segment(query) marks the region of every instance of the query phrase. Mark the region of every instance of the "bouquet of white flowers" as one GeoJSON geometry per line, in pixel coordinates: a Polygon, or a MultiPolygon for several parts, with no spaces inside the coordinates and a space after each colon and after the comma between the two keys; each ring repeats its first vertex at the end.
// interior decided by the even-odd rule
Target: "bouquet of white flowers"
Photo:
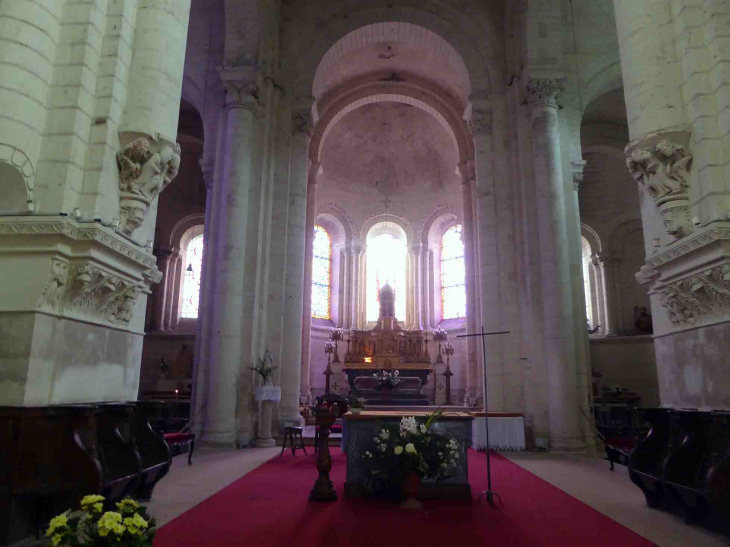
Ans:
{"type": "Polygon", "coordinates": [[[377,380],[378,384],[375,389],[379,391],[385,388],[396,389],[398,385],[401,381],[399,377],[399,371],[387,372],[383,370],[378,370],[378,372],[373,374],[373,377],[377,380]]]}
{"type": "Polygon", "coordinates": [[[368,475],[366,486],[371,492],[399,493],[402,481],[408,474],[416,474],[423,479],[443,480],[450,477],[450,471],[455,467],[460,456],[460,446],[456,439],[432,431],[432,425],[443,413],[437,412],[428,416],[425,422],[419,423],[415,417],[403,417],[398,427],[385,425],[381,429],[379,434],[373,438],[373,445],[361,455],[368,475]]]}

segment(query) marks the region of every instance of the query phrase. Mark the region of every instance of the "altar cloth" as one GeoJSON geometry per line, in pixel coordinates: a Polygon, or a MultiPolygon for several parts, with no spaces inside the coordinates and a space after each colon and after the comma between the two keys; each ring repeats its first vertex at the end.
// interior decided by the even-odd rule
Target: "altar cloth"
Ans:
{"type": "MultiPolygon", "coordinates": [[[[503,451],[518,451],[525,450],[525,440],[524,417],[519,415],[503,416],[492,416],[490,411],[489,422],[489,447],[494,450],[503,451]]],[[[475,415],[472,424],[472,448],[476,450],[483,450],[487,447],[485,422],[486,418],[483,413],[478,413],[482,415],[475,415]]]]}

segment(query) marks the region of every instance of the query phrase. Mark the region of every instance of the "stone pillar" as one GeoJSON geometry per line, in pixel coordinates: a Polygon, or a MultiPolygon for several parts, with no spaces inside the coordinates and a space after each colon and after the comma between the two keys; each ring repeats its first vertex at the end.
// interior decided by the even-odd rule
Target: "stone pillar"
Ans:
{"type": "MultiPolygon", "coordinates": [[[[316,213],[316,184],[318,172],[320,167],[319,163],[311,163],[307,173],[305,233],[304,256],[303,303],[301,346],[300,399],[303,404],[309,404],[311,400],[310,371],[311,343],[311,329],[312,319],[311,312],[313,249],[314,229],[316,213]]],[[[308,157],[312,128],[310,114],[300,113],[294,115],[293,124],[294,136],[292,140],[292,147],[303,146],[308,157]]],[[[291,157],[294,159],[294,149],[291,157]]]]}
{"type": "MultiPolygon", "coordinates": [[[[466,313],[467,334],[477,333],[477,318],[478,310],[476,294],[475,252],[474,239],[474,216],[473,189],[476,177],[473,162],[458,164],[458,171],[462,181],[463,214],[462,235],[465,252],[464,261],[465,259],[466,313]]],[[[478,405],[483,398],[483,384],[478,380],[481,376],[478,369],[479,362],[476,352],[477,342],[475,337],[469,337],[467,341],[467,389],[465,399],[467,404],[475,399],[478,405]]]]}
{"type": "Polygon", "coordinates": [[[352,246],[353,260],[353,268],[352,283],[353,287],[352,296],[352,315],[351,324],[353,329],[362,329],[364,325],[362,321],[362,303],[363,286],[366,281],[363,275],[364,268],[363,264],[364,248],[361,244],[353,242],[352,246]]]}
{"type": "Polygon", "coordinates": [[[421,293],[422,273],[421,269],[422,257],[422,243],[416,242],[411,245],[409,251],[409,261],[411,265],[411,278],[410,282],[411,288],[409,292],[411,301],[410,309],[411,317],[411,328],[414,330],[422,330],[423,326],[420,297],[421,293]]]}
{"type": "Polygon", "coordinates": [[[164,246],[157,250],[158,265],[163,275],[162,282],[156,286],[157,296],[155,307],[155,326],[156,330],[161,331],[167,330],[167,306],[170,284],[172,247],[164,246]]]}
{"type": "MultiPolygon", "coordinates": [[[[215,282],[210,295],[212,304],[210,312],[203,320],[209,321],[207,362],[208,366],[206,406],[202,439],[207,442],[231,444],[238,438],[236,410],[238,397],[251,397],[253,381],[252,374],[243,363],[242,334],[246,247],[246,239],[254,132],[258,103],[253,93],[255,85],[240,80],[234,72],[221,71],[221,75],[227,88],[226,103],[227,113],[225,143],[226,149],[224,172],[220,186],[213,191],[221,198],[213,200],[219,203],[217,233],[211,235],[210,246],[215,246],[215,282]]],[[[251,438],[254,432],[246,432],[251,438]]]]}
{"type": "Polygon", "coordinates": [[[580,450],[584,446],[579,419],[578,398],[578,384],[572,294],[564,188],[557,102],[559,88],[556,82],[551,80],[531,80],[527,86],[528,103],[531,109],[534,176],[537,195],[542,299],[543,299],[545,358],[548,371],[549,387],[550,445],[557,450],[580,450]]]}
{"type": "Polygon", "coordinates": [[[299,420],[299,404],[301,389],[301,381],[308,383],[309,374],[302,376],[302,368],[305,362],[309,367],[309,358],[302,355],[304,293],[311,290],[311,266],[309,285],[305,280],[305,267],[307,223],[307,195],[310,173],[314,172],[315,176],[319,165],[310,165],[309,154],[309,145],[311,136],[307,128],[312,124],[305,115],[295,115],[293,121],[294,130],[291,142],[289,192],[289,207],[287,229],[286,270],[283,326],[284,339],[282,344],[281,369],[281,384],[282,392],[279,410],[279,420],[281,424],[299,420]]]}
{"type": "Polygon", "coordinates": [[[604,304],[603,309],[604,315],[603,319],[604,329],[603,331],[605,336],[614,336],[618,335],[618,328],[616,314],[615,275],[615,262],[607,253],[596,253],[595,256],[599,264],[600,272],[600,279],[603,285],[597,288],[603,293],[603,300],[604,304]]]}

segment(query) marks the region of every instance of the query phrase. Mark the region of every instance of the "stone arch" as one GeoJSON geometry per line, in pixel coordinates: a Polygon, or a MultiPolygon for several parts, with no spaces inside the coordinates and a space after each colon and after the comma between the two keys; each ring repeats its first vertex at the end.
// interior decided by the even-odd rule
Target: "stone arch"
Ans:
{"type": "Polygon", "coordinates": [[[204,226],[205,220],[204,214],[196,213],[187,216],[178,221],[171,232],[169,243],[170,247],[180,249],[182,249],[183,238],[190,232],[190,230],[196,226],[204,226]]]}
{"type": "Polygon", "coordinates": [[[623,255],[623,243],[627,236],[637,231],[641,233],[643,239],[643,227],[641,219],[632,219],[621,224],[614,229],[609,237],[609,251],[612,258],[620,259],[623,255]]]}
{"type": "Polygon", "coordinates": [[[332,238],[333,245],[344,245],[352,241],[353,234],[351,225],[349,219],[346,218],[343,213],[332,206],[326,210],[318,213],[315,220],[315,224],[321,224],[328,232],[332,238]]]}
{"type": "Polygon", "coordinates": [[[9,144],[0,143],[0,182],[4,193],[0,213],[18,213],[28,211],[33,201],[33,193],[36,173],[31,161],[23,151],[9,144]]]}
{"type": "Polygon", "coordinates": [[[325,54],[317,67],[313,81],[313,93],[315,97],[319,97],[322,82],[328,71],[333,70],[339,60],[352,51],[371,45],[386,41],[416,46],[420,49],[431,52],[448,66],[454,69],[458,80],[467,87],[467,97],[470,91],[470,83],[468,70],[462,58],[453,46],[440,36],[429,29],[408,23],[373,23],[356,29],[345,35],[333,45],[325,54]]]}
{"type": "Polygon", "coordinates": [[[445,205],[441,205],[432,211],[425,219],[419,231],[418,237],[419,241],[425,245],[428,245],[432,234],[432,230],[443,223],[445,219],[454,220],[458,221],[459,215],[455,212],[451,206],[445,205]]]}
{"type": "Polygon", "coordinates": [[[485,14],[489,19],[488,25],[493,32],[485,32],[480,22],[440,1],[419,0],[413,7],[405,6],[394,7],[388,0],[373,0],[368,8],[342,17],[339,3],[331,2],[318,7],[316,35],[301,37],[297,45],[304,43],[312,46],[291,53],[296,56],[292,70],[295,75],[295,88],[298,95],[306,96],[311,93],[317,66],[333,45],[344,37],[360,28],[375,24],[409,24],[422,27],[439,36],[456,50],[463,60],[473,82],[478,82],[481,90],[487,93],[500,85],[502,44],[497,37],[501,35],[497,13],[485,14]]]}
{"type": "Polygon", "coordinates": [[[585,223],[581,221],[581,235],[589,242],[593,255],[602,251],[601,239],[596,231],[585,223]]]}
{"type": "Polygon", "coordinates": [[[397,233],[405,237],[407,245],[414,243],[414,236],[413,231],[409,223],[403,218],[391,213],[383,213],[370,217],[363,225],[361,231],[360,239],[365,243],[370,236],[373,228],[380,224],[391,229],[393,233],[397,233]]]}
{"type": "Polygon", "coordinates": [[[463,111],[446,92],[424,80],[417,78],[410,78],[406,81],[387,81],[388,75],[380,74],[361,78],[340,87],[323,99],[321,105],[320,116],[315,126],[310,146],[310,160],[319,164],[321,151],[327,134],[341,118],[349,112],[363,105],[376,102],[400,102],[418,107],[432,115],[439,121],[453,140],[460,163],[469,161],[474,157],[473,144],[466,121],[462,117],[463,111]]]}
{"type": "Polygon", "coordinates": [[[623,87],[623,81],[620,60],[610,65],[591,77],[586,86],[584,98],[584,110],[592,102],[606,93],[623,87]]]}

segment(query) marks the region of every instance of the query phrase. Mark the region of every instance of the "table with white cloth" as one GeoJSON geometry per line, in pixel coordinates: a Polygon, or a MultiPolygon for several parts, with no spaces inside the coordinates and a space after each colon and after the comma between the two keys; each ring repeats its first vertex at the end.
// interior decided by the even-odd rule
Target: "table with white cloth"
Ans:
{"type": "Polygon", "coordinates": [[[525,440],[524,415],[516,413],[489,412],[487,417],[486,412],[473,412],[472,433],[472,448],[476,450],[484,450],[487,445],[485,420],[489,419],[489,447],[494,450],[503,451],[518,451],[525,450],[525,440]]]}

